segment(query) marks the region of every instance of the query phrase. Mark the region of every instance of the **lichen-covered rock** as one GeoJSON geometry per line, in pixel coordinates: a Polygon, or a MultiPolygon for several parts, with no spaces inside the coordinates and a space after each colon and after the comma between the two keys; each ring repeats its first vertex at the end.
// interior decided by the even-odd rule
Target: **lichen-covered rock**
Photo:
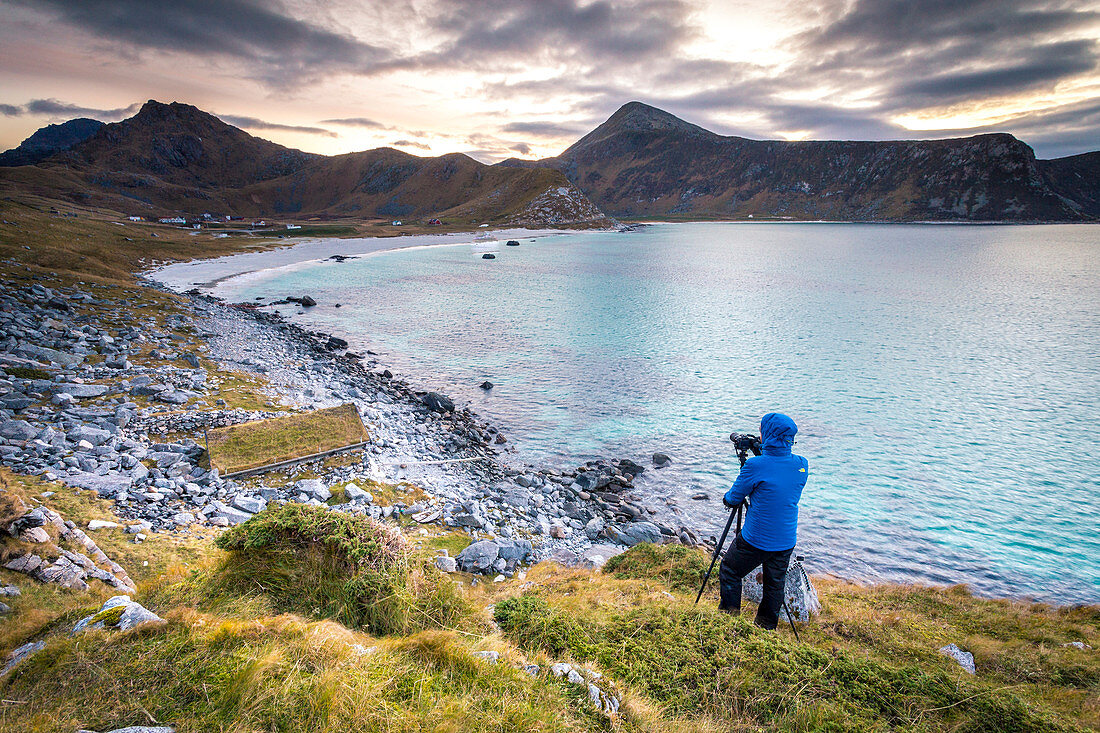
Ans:
{"type": "Polygon", "coordinates": [[[466,572],[485,573],[511,568],[526,561],[534,550],[531,542],[524,540],[512,540],[498,539],[496,540],[483,540],[469,545],[455,558],[458,568],[466,572]]]}
{"type": "MultiPolygon", "coordinates": [[[[821,611],[820,601],[811,580],[800,561],[796,560],[788,568],[784,592],[784,599],[795,621],[808,622],[821,611]]],[[[762,601],[762,570],[758,568],[743,578],[743,597],[755,603],[762,601]]],[[[781,621],[786,614],[781,611],[781,621]]]]}
{"type": "Polygon", "coordinates": [[[959,664],[965,671],[972,675],[976,675],[976,668],[973,654],[963,650],[954,644],[949,644],[937,650],[942,654],[949,657],[959,664]]]}
{"type": "Polygon", "coordinates": [[[84,631],[89,628],[109,628],[125,631],[147,622],[162,622],[163,619],[134,601],[129,596],[121,595],[106,600],[97,613],[79,620],[71,632],[76,634],[84,631]]]}
{"type": "Polygon", "coordinates": [[[3,567],[27,575],[41,582],[53,583],[69,589],[84,590],[88,588],[87,580],[91,578],[97,579],[116,589],[129,593],[135,592],[135,585],[122,567],[110,559],[82,530],[65,522],[59,514],[46,507],[38,507],[9,524],[9,532],[18,533],[21,539],[34,539],[42,548],[35,551],[9,560],[3,567]],[[55,530],[60,540],[83,549],[84,553],[76,552],[54,545],[49,535],[42,539],[46,526],[55,530]]]}

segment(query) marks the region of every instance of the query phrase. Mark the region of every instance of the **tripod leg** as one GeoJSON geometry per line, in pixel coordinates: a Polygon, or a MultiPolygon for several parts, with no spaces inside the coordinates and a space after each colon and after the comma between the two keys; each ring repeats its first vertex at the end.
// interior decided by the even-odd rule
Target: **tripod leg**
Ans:
{"type": "Polygon", "coordinates": [[[796,638],[796,641],[800,643],[800,638],[796,627],[793,620],[793,616],[790,611],[788,604],[784,598],[782,606],[786,613],[787,614],[789,623],[796,638]]]}

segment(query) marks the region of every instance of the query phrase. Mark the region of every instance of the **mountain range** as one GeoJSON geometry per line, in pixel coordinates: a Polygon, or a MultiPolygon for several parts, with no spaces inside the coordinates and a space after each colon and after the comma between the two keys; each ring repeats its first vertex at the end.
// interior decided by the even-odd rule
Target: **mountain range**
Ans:
{"type": "Polygon", "coordinates": [[[306,153],[257,138],[191,105],[148,101],[133,118],[107,125],[86,119],[43,128],[0,159],[0,182],[39,194],[138,214],[217,212],[252,217],[427,218],[535,226],[611,224],[605,214],[621,218],[766,219],[772,218],[853,221],[1087,221],[1100,219],[1100,151],[1051,160],[1038,160],[1029,146],[1007,133],[952,139],[914,141],[762,141],[719,135],[649,105],[632,101],[556,157],[535,161],[513,159],[489,166],[460,153],[421,158],[388,147],[330,157],[306,153]]]}

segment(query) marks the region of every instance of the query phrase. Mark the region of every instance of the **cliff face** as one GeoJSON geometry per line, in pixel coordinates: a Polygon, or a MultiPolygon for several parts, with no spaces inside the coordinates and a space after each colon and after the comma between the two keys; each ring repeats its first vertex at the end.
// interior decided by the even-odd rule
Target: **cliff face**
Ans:
{"type": "Polygon", "coordinates": [[[1082,220],[1095,213],[1097,177],[1087,178],[1096,161],[1068,164],[1036,160],[1030,147],[1008,134],[994,134],[949,140],[868,142],[852,141],[761,141],[717,135],[650,106],[632,101],[559,156],[536,163],[563,171],[599,207],[615,217],[681,215],[718,218],[785,217],[807,219],[904,221],[909,220],[1082,220]],[[1070,171],[1079,178],[1057,190],[1052,179],[1062,179],[1070,171]],[[1081,191],[1092,190],[1091,200],[1081,191]]]}
{"type": "Polygon", "coordinates": [[[1067,204],[1085,215],[1100,219],[1100,151],[1039,162],[1039,168],[1050,188],[1065,199],[1067,204]]]}

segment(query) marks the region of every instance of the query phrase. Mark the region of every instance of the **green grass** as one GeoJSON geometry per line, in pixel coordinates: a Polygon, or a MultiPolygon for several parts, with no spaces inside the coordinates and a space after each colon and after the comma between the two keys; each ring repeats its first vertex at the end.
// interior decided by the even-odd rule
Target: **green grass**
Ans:
{"type": "Polygon", "coordinates": [[[764,633],[744,618],[717,613],[713,599],[693,606],[697,584],[709,558],[705,552],[674,546],[638,546],[610,561],[601,577],[538,566],[528,577],[528,591],[517,597],[514,589],[491,589],[497,621],[508,638],[526,650],[590,661],[668,712],[695,719],[715,719],[723,729],[785,730],[1057,731],[1098,728],[1100,664],[1095,651],[1064,647],[1071,640],[1099,646],[1100,608],[1059,608],[1023,602],[978,599],[962,588],[931,588],[887,585],[867,588],[825,579],[816,581],[825,607],[821,619],[801,626],[801,644],[786,630],[764,633]],[[975,653],[979,674],[972,678],[936,650],[951,641],[975,653]]]}
{"type": "Polygon", "coordinates": [[[217,468],[223,475],[301,457],[358,443],[368,438],[355,405],[349,404],[300,414],[246,423],[210,430],[208,436],[211,465],[217,468]]]}
{"type": "Polygon", "coordinates": [[[895,666],[847,653],[797,644],[755,628],[748,620],[684,605],[652,606],[580,617],[537,594],[503,600],[496,605],[495,618],[507,636],[528,651],[544,650],[553,655],[596,661],[608,674],[673,712],[684,715],[708,714],[733,726],[754,725],[770,730],[858,730],[1057,731],[1073,729],[1048,714],[1035,711],[1016,695],[963,680],[945,670],[927,670],[915,665],[895,666]]]}
{"type": "Polygon", "coordinates": [[[8,366],[3,368],[4,373],[11,377],[26,379],[45,380],[50,379],[52,375],[50,373],[40,369],[29,367],[8,366]]]}
{"type": "Polygon", "coordinates": [[[358,235],[360,230],[356,226],[346,225],[328,225],[318,224],[316,225],[302,225],[300,229],[290,230],[283,228],[262,229],[254,232],[254,236],[265,238],[288,238],[311,237],[349,237],[358,235]]]}
{"type": "Polygon", "coordinates": [[[131,725],[171,724],[181,731],[363,731],[412,733],[420,731],[536,731],[550,733],[602,730],[601,722],[564,694],[561,685],[532,679],[508,664],[490,665],[471,656],[469,647],[451,633],[427,632],[381,643],[328,622],[308,622],[287,616],[248,623],[182,612],[173,614],[167,628],[116,634],[95,631],[76,639],[59,638],[12,677],[0,682],[0,695],[19,704],[0,705],[0,729],[60,733],[82,728],[105,730],[131,725]],[[380,647],[374,654],[358,654],[355,645],[380,647]]]}
{"type": "MultiPolygon", "coordinates": [[[[710,557],[707,553],[681,545],[655,545],[643,543],[626,552],[609,559],[602,570],[618,579],[652,579],[660,581],[671,589],[687,593],[696,592],[703,582],[710,563],[710,557]]],[[[716,570],[712,575],[715,588],[717,585],[716,570]]]]}
{"type": "Polygon", "coordinates": [[[406,633],[421,629],[469,626],[471,611],[453,584],[425,559],[413,556],[399,530],[363,517],[292,503],[271,507],[219,536],[216,544],[230,554],[205,580],[206,592],[217,597],[264,596],[277,611],[334,619],[345,625],[381,634],[406,633]]]}

